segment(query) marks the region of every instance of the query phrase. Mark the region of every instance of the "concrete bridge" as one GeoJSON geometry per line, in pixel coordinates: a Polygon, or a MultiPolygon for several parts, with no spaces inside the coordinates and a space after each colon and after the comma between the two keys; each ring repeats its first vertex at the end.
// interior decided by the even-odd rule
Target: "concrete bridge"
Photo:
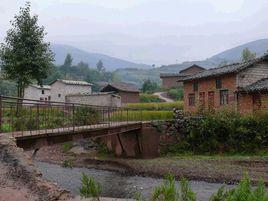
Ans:
{"type": "Polygon", "coordinates": [[[154,157],[158,155],[159,135],[152,122],[142,120],[142,111],[137,109],[123,108],[101,107],[87,105],[58,102],[49,102],[26,99],[22,99],[11,97],[0,96],[0,135],[8,135],[16,138],[17,145],[26,150],[37,150],[41,147],[44,146],[87,138],[100,138],[110,149],[114,151],[117,156],[130,157],[144,157],[142,158],[154,157]]]}

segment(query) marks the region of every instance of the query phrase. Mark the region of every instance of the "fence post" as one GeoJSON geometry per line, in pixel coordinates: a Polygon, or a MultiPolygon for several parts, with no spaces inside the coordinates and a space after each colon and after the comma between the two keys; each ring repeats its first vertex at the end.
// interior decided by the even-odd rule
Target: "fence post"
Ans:
{"type": "Polygon", "coordinates": [[[128,112],[128,107],[127,109],[127,125],[129,121],[128,112]]]}
{"type": "Polygon", "coordinates": [[[73,132],[75,132],[75,107],[73,102],[72,107],[72,120],[73,132]]]}
{"type": "Polygon", "coordinates": [[[108,122],[110,128],[110,107],[108,107],[108,122]]]}
{"type": "Polygon", "coordinates": [[[2,105],[2,95],[0,95],[0,132],[2,132],[2,108],[3,110],[2,105]]]}

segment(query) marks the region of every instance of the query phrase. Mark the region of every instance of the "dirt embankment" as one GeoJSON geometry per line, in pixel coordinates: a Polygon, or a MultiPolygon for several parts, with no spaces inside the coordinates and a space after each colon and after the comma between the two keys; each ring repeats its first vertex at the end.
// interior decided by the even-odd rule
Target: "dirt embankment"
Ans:
{"type": "Polygon", "coordinates": [[[42,176],[38,169],[36,169],[30,157],[23,152],[23,150],[17,147],[14,138],[4,136],[0,136],[0,201],[25,201],[42,200],[46,201],[67,200],[72,199],[71,194],[65,190],[61,189],[56,185],[50,182],[48,182],[42,179],[42,176]]]}

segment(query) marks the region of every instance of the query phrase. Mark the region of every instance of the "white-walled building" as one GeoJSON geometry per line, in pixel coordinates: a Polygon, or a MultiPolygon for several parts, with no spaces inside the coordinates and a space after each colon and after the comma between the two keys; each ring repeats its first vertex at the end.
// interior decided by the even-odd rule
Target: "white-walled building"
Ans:
{"type": "Polygon", "coordinates": [[[65,80],[57,79],[49,85],[47,86],[30,85],[25,89],[24,96],[25,99],[42,100],[46,101],[50,101],[65,102],[65,97],[70,94],[87,93],[91,94],[92,90],[91,88],[92,86],[93,85],[87,82],[83,81],[65,80]]]}
{"type": "Polygon", "coordinates": [[[30,85],[26,88],[25,89],[24,94],[24,98],[27,99],[42,100],[47,101],[51,100],[51,87],[47,85],[42,86],[36,85],[30,85]]]}
{"type": "Polygon", "coordinates": [[[84,81],[63,80],[58,79],[59,80],[56,80],[50,84],[51,88],[51,100],[54,101],[65,102],[65,97],[70,94],[87,93],[89,93],[89,95],[92,91],[92,84],[89,83],[84,81]]]}

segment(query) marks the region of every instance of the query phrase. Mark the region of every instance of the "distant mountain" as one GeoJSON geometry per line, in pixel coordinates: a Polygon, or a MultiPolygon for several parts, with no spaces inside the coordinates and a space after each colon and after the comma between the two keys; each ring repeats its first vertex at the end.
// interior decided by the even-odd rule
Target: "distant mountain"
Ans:
{"type": "Polygon", "coordinates": [[[203,67],[208,69],[210,68],[217,67],[223,63],[223,62],[232,63],[236,62],[240,62],[242,58],[242,53],[243,49],[247,48],[256,53],[258,57],[263,55],[267,52],[268,48],[268,39],[261,39],[241,45],[236,47],[222,52],[205,60],[199,61],[195,61],[185,62],[178,64],[165,65],[157,68],[149,69],[145,70],[135,69],[120,69],[115,72],[122,78],[122,81],[135,83],[141,85],[145,79],[150,79],[156,82],[161,83],[160,76],[159,78],[160,73],[177,73],[181,70],[190,66],[196,64],[203,67]]]}
{"type": "Polygon", "coordinates": [[[219,61],[225,60],[229,62],[229,63],[234,62],[240,61],[243,49],[247,48],[251,51],[256,53],[257,57],[261,56],[266,53],[267,53],[268,49],[268,39],[261,39],[259,40],[253,41],[236,47],[229,49],[210,58],[209,60],[214,62],[219,61]]]}
{"type": "Polygon", "coordinates": [[[116,58],[108,56],[103,54],[93,53],[88,52],[71,46],[58,44],[52,44],[51,47],[52,50],[55,54],[55,64],[60,65],[62,65],[67,54],[69,53],[71,54],[73,59],[73,63],[76,64],[81,61],[88,63],[91,67],[96,67],[97,62],[101,59],[103,63],[106,69],[106,70],[111,71],[118,69],[127,68],[132,68],[147,69],[152,68],[148,65],[143,64],[139,64],[116,58]]]}

